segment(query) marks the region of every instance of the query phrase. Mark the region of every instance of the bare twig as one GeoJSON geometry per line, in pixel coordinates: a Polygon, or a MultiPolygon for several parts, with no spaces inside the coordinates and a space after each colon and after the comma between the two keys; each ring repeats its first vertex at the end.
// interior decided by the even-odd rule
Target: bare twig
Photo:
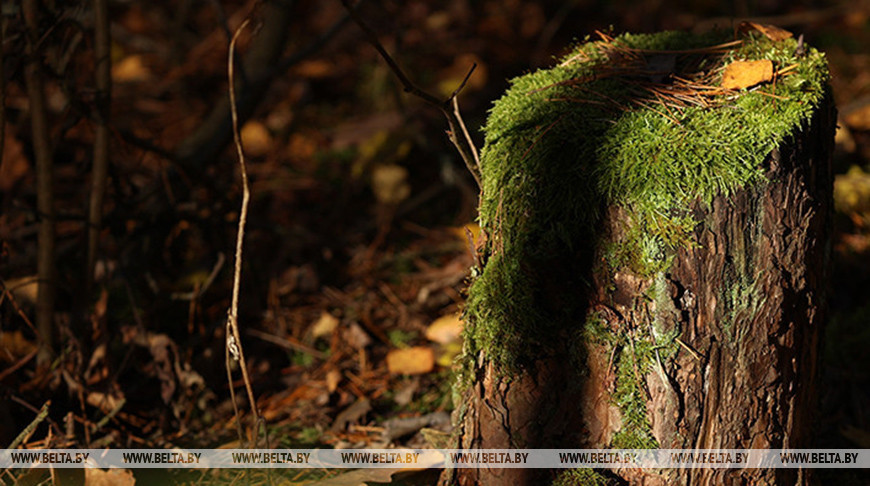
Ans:
{"type": "Polygon", "coordinates": [[[253,329],[247,329],[246,334],[276,345],[289,350],[308,354],[317,359],[324,360],[328,357],[326,354],[310,347],[302,344],[292,339],[283,338],[253,329]]]}
{"type": "MultiPolygon", "coordinates": [[[[290,23],[294,18],[288,6],[281,2],[264,2],[262,13],[264,21],[260,34],[247,51],[237,82],[240,86],[236,109],[240,122],[243,123],[253,112],[265,92],[271,80],[323,48],[347,23],[351,16],[347,15],[338,20],[318,37],[297,51],[285,58],[280,57],[283,52],[290,23]]],[[[194,173],[202,171],[205,163],[210,163],[230,141],[232,137],[230,108],[225,100],[221,100],[211,111],[196,130],[176,147],[174,157],[185,169],[194,173]]]]}
{"type": "Polygon", "coordinates": [[[421,89],[412,82],[397,63],[386,50],[375,33],[354,8],[350,0],[340,0],[353,20],[364,32],[370,44],[374,47],[403,86],[404,91],[419,98],[428,104],[440,110],[447,119],[449,129],[448,137],[458,151],[466,166],[476,181],[479,188],[481,187],[481,177],[476,148],[468,135],[458,110],[458,104],[453,104],[454,100],[464,86],[477,65],[472,67],[459,87],[446,100],[442,100],[428,92],[421,89]],[[464,132],[463,138],[459,134],[460,130],[464,132]]]}
{"type": "MultiPolygon", "coordinates": [[[[234,63],[235,44],[240,34],[251,20],[246,19],[235,32],[229,45],[228,62],[229,94],[233,127],[233,136],[237,152],[240,170],[242,187],[242,200],[239,218],[235,254],[234,273],[231,304],[228,315],[227,326],[227,347],[226,356],[229,385],[234,407],[236,411],[237,424],[241,428],[241,419],[236,404],[230,364],[230,355],[239,362],[251,409],[255,429],[252,434],[252,439],[255,443],[259,428],[260,418],[247,369],[238,326],[238,307],[243,249],[243,244],[250,194],[246,164],[241,141],[236,103],[234,63]]],[[[244,442],[244,437],[240,435],[240,440],[244,442]]]]}
{"type": "Polygon", "coordinates": [[[94,0],[95,34],[94,49],[96,61],[96,126],[93,155],[92,184],[87,229],[88,227],[86,274],[86,284],[85,292],[87,295],[93,282],[102,218],[102,209],[105,193],[109,161],[109,127],[108,123],[111,99],[111,70],[110,35],[107,0],[94,0]]]}
{"type": "Polygon", "coordinates": [[[53,346],[53,326],[55,291],[54,270],[55,236],[53,196],[52,156],[51,143],[49,136],[42,76],[37,46],[39,39],[39,5],[37,0],[23,0],[22,10],[27,28],[27,64],[25,70],[25,76],[30,107],[31,126],[34,156],[36,160],[37,184],[37,207],[40,217],[38,240],[38,251],[37,270],[39,281],[37,300],[36,322],[41,344],[37,360],[38,364],[45,364],[51,359],[53,346]]]}
{"type": "Polygon", "coordinates": [[[45,402],[34,419],[7,447],[7,449],[15,449],[33,433],[38,425],[44,421],[48,415],[50,404],[50,400],[45,402]]]}

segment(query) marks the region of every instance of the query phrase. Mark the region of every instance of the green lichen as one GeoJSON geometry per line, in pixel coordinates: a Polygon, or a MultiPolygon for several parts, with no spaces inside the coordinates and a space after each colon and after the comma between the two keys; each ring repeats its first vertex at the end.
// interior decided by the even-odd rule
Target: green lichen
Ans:
{"type": "MultiPolygon", "coordinates": [[[[592,255],[607,254],[609,268],[624,268],[647,278],[667,269],[677,247],[694,244],[691,235],[697,224],[688,209],[698,201],[708,204],[713,197],[764,181],[762,162],[783,140],[804,125],[826,94],[828,74],[824,55],[809,47],[801,57],[796,57],[797,42],[793,39],[773,42],[759,35],[749,35],[739,47],[711,54],[664,54],[664,61],[673,60],[675,73],[706,72],[714,86],[721,77],[722,67],[735,60],[771,59],[777,71],[789,67],[788,75],[747,90],[709,98],[708,106],[665,106],[654,95],[637,87],[647,81],[642,71],[666,51],[700,49],[732,40],[729,34],[692,35],[675,31],[652,35],[624,35],[607,42],[591,42],[580,45],[557,66],[515,78],[507,92],[492,108],[485,129],[486,143],[481,155],[482,194],[479,221],[488,238],[484,251],[485,267],[470,287],[466,309],[465,378],[482,352],[505,376],[522,370],[567,338],[586,313],[581,295],[595,263],[592,255]],[[603,211],[611,207],[622,208],[626,228],[610,240],[610,248],[598,249],[603,211]],[[629,47],[639,59],[625,74],[614,74],[613,63],[629,47]]],[[[622,402],[631,403],[640,395],[626,383],[622,402]]],[[[630,363],[638,356],[627,355],[620,362],[630,363]]]]}

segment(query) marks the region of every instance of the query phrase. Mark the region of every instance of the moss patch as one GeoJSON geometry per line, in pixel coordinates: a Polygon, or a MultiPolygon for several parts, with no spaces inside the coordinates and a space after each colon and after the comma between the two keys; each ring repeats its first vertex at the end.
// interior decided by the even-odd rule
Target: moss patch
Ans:
{"type": "Polygon", "coordinates": [[[482,350],[505,375],[518,371],[551,350],[582,322],[585,314],[581,294],[595,261],[602,212],[609,207],[620,207],[626,215],[626,227],[607,250],[608,265],[648,277],[667,269],[676,248],[692,243],[691,230],[698,224],[687,209],[696,201],[709,202],[711,197],[764,181],[763,159],[806,121],[825,96],[828,73],[824,56],[810,47],[799,57],[795,39],[773,42],[759,35],[748,35],[738,44],[711,49],[733,40],[730,34],[692,35],[675,31],[652,35],[629,35],[581,44],[555,67],[515,78],[506,94],[494,104],[485,128],[486,144],[481,155],[482,193],[479,221],[487,236],[482,274],[471,283],[466,310],[466,372],[482,350]],[[725,66],[734,60],[770,60],[781,75],[770,82],[737,92],[715,92],[725,66]],[[699,87],[689,101],[668,97],[677,85],[699,87]]]}
{"type": "Polygon", "coordinates": [[[579,468],[575,469],[568,469],[560,472],[552,483],[552,486],[609,486],[617,484],[615,481],[592,469],[588,468],[579,468]]]}

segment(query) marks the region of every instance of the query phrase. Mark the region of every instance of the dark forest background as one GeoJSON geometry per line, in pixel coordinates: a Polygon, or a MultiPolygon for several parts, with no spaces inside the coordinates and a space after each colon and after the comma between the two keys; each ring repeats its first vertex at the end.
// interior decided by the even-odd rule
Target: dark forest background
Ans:
{"type": "MultiPolygon", "coordinates": [[[[101,97],[94,37],[96,12],[91,2],[43,0],[35,27],[28,29],[19,2],[3,2],[4,131],[0,185],[0,444],[33,447],[236,447],[240,444],[224,366],[225,329],[241,193],[238,167],[225,118],[228,39],[246,17],[253,23],[238,39],[242,133],[252,190],[243,264],[240,323],[252,384],[272,447],[437,446],[453,408],[451,362],[459,350],[464,283],[472,262],[466,229],[475,233],[477,186],[445,134],[446,124],[440,112],[406,93],[338,1],[125,0],[108,2],[112,99],[101,97]],[[55,216],[53,355],[40,358],[36,323],[39,211],[36,162],[41,135],[49,139],[55,216]],[[88,206],[93,190],[93,159],[101,120],[107,120],[109,167],[93,269],[88,272],[88,206]],[[38,66],[45,103],[45,133],[33,129],[34,104],[25,80],[28,66],[38,66]]],[[[787,28],[827,54],[840,116],[834,165],[836,214],[829,322],[824,347],[817,447],[870,449],[870,76],[870,4],[866,1],[679,1],[365,0],[357,9],[412,80],[423,89],[447,99],[475,63],[477,67],[459,95],[464,120],[479,148],[487,110],[513,77],[546,65],[597,30],[608,32],[731,29],[746,17],[787,28]]],[[[290,472],[289,484],[336,476],[338,472],[290,472]]],[[[6,471],[0,482],[46,481],[6,471]]],[[[230,484],[240,473],[225,470],[207,480],[230,484]]],[[[857,476],[826,471],[819,477],[861,483],[857,476]]],[[[204,473],[176,472],[174,481],[202,480],[204,473]]],[[[434,484],[434,475],[419,472],[408,484],[434,484]]],[[[234,381],[242,411],[248,410],[239,374],[234,381]]],[[[135,472],[141,485],[154,477],[169,472],[135,472]]]]}

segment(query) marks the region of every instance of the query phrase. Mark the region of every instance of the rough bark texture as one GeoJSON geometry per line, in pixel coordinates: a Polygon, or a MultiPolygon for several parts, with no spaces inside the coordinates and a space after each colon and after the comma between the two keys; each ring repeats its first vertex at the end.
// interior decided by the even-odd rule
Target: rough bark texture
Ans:
{"type": "MultiPolygon", "coordinates": [[[[589,302],[588,311],[595,314],[611,332],[632,335],[663,334],[678,329],[679,348],[640,374],[651,432],[661,448],[797,448],[810,446],[821,332],[826,306],[825,289],[829,269],[832,199],[830,162],[836,116],[830,98],[816,113],[812,121],[765,160],[767,181],[696,207],[696,245],[679,249],[669,270],[650,279],[600,266],[591,274],[591,288],[576,288],[576,294],[589,302]],[[655,285],[661,298],[649,298],[655,285]]],[[[552,352],[536,364],[534,372],[507,377],[482,355],[478,360],[474,380],[456,414],[460,448],[607,448],[623,425],[623,413],[612,400],[616,379],[613,346],[593,341],[582,343],[585,366],[571,367],[571,346],[556,338],[552,352]]],[[[676,470],[613,470],[611,475],[632,485],[806,484],[806,473],[789,469],[684,469],[676,470]]],[[[442,483],[465,485],[503,485],[541,484],[553,477],[553,472],[528,469],[459,469],[445,473],[442,483]]],[[[611,207],[601,226],[604,240],[617,238],[626,213],[611,207]]],[[[577,316],[579,327],[586,316],[577,316]]]]}

